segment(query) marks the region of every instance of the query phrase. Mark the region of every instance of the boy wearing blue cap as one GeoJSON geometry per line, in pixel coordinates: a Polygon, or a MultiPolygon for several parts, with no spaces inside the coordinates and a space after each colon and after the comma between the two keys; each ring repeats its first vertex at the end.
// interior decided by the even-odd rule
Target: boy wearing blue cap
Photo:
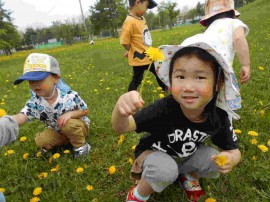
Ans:
{"type": "Polygon", "coordinates": [[[58,146],[70,143],[73,147],[75,158],[88,155],[91,147],[85,140],[88,135],[90,121],[86,115],[88,114],[88,109],[86,104],[78,94],[78,93],[70,89],[68,85],[64,83],[60,76],[60,69],[57,60],[51,56],[46,54],[32,53],[27,58],[24,65],[24,74],[14,82],[15,85],[28,80],[32,95],[18,115],[9,116],[11,120],[15,120],[19,126],[30,120],[38,119],[49,127],[42,132],[36,134],[35,139],[36,144],[43,152],[51,149],[55,146],[58,146]]]}

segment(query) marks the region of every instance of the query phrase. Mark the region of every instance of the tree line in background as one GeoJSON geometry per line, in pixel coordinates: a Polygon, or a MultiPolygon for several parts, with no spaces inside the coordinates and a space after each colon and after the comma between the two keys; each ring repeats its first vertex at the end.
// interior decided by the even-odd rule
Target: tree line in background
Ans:
{"type": "MultiPolygon", "coordinates": [[[[33,49],[35,44],[41,44],[48,43],[49,39],[55,38],[59,41],[62,41],[69,45],[76,40],[88,40],[94,35],[100,37],[118,36],[118,32],[122,24],[125,19],[129,9],[127,0],[98,0],[94,5],[89,8],[89,16],[86,16],[85,21],[75,19],[68,19],[63,22],[59,21],[54,21],[51,26],[39,28],[27,27],[24,32],[19,32],[13,22],[12,15],[12,11],[5,9],[3,1],[0,0],[0,50],[3,50],[5,54],[12,54],[12,49],[18,50],[33,49]]],[[[177,9],[177,2],[172,2],[169,0],[161,2],[157,8],[157,13],[155,13],[150,10],[145,15],[148,24],[149,30],[158,29],[162,29],[166,27],[170,28],[178,24],[182,24],[188,21],[193,22],[197,22],[204,13],[204,5],[199,2],[197,4],[194,8],[185,7],[181,9],[177,9]]],[[[235,0],[235,6],[238,8],[255,0],[235,0]]]]}

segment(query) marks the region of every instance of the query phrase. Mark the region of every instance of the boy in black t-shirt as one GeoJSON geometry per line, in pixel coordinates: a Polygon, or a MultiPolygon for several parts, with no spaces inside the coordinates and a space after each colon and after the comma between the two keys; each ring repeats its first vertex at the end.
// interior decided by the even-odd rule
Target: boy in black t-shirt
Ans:
{"type": "Polygon", "coordinates": [[[122,95],[116,103],[112,116],[112,127],[119,134],[130,131],[149,133],[142,138],[135,152],[136,159],[131,170],[131,176],[135,179],[140,180],[138,184],[129,191],[126,202],[136,201],[140,202],[147,201],[153,192],[160,192],[179,178],[179,183],[186,193],[189,201],[198,201],[201,196],[205,195],[199,184],[199,178],[203,177],[210,178],[217,178],[220,173],[229,173],[233,167],[239,163],[241,156],[233,129],[228,118],[228,114],[236,119],[240,118],[229,107],[227,98],[233,99],[238,96],[238,92],[233,88],[231,76],[228,72],[228,65],[222,57],[222,50],[202,34],[187,38],[180,46],[160,46],[166,58],[162,63],[156,64],[159,76],[172,90],[172,94],[149,105],[142,109],[144,102],[137,91],[132,91],[122,95]],[[210,138],[215,145],[223,151],[220,152],[212,147],[203,145],[205,138],[210,138]]]}

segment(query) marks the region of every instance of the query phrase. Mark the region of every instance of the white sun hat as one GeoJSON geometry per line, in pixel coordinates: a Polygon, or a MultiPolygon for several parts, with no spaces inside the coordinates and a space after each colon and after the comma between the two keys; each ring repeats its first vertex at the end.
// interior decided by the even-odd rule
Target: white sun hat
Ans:
{"type": "Polygon", "coordinates": [[[206,51],[215,58],[220,65],[224,74],[224,81],[225,85],[222,86],[218,93],[216,103],[217,106],[225,111],[236,120],[240,119],[240,116],[233,111],[241,108],[241,97],[239,92],[235,86],[237,81],[233,80],[234,73],[229,73],[229,64],[224,60],[225,53],[221,47],[220,47],[210,38],[203,34],[197,34],[197,35],[190,37],[185,40],[179,45],[163,45],[159,47],[164,54],[165,58],[162,62],[155,62],[156,73],[161,80],[170,88],[169,72],[170,62],[175,53],[181,49],[188,47],[195,47],[200,48],[206,51]]]}

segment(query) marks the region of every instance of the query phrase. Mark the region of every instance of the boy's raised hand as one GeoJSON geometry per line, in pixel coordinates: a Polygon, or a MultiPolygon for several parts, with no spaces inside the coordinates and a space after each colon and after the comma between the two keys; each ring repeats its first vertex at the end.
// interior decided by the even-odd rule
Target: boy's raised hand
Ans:
{"type": "Polygon", "coordinates": [[[116,108],[120,114],[121,116],[125,116],[127,117],[131,115],[134,115],[139,109],[143,107],[144,103],[144,102],[141,98],[140,94],[136,91],[130,91],[130,92],[123,94],[118,100],[116,104],[116,108]]]}

